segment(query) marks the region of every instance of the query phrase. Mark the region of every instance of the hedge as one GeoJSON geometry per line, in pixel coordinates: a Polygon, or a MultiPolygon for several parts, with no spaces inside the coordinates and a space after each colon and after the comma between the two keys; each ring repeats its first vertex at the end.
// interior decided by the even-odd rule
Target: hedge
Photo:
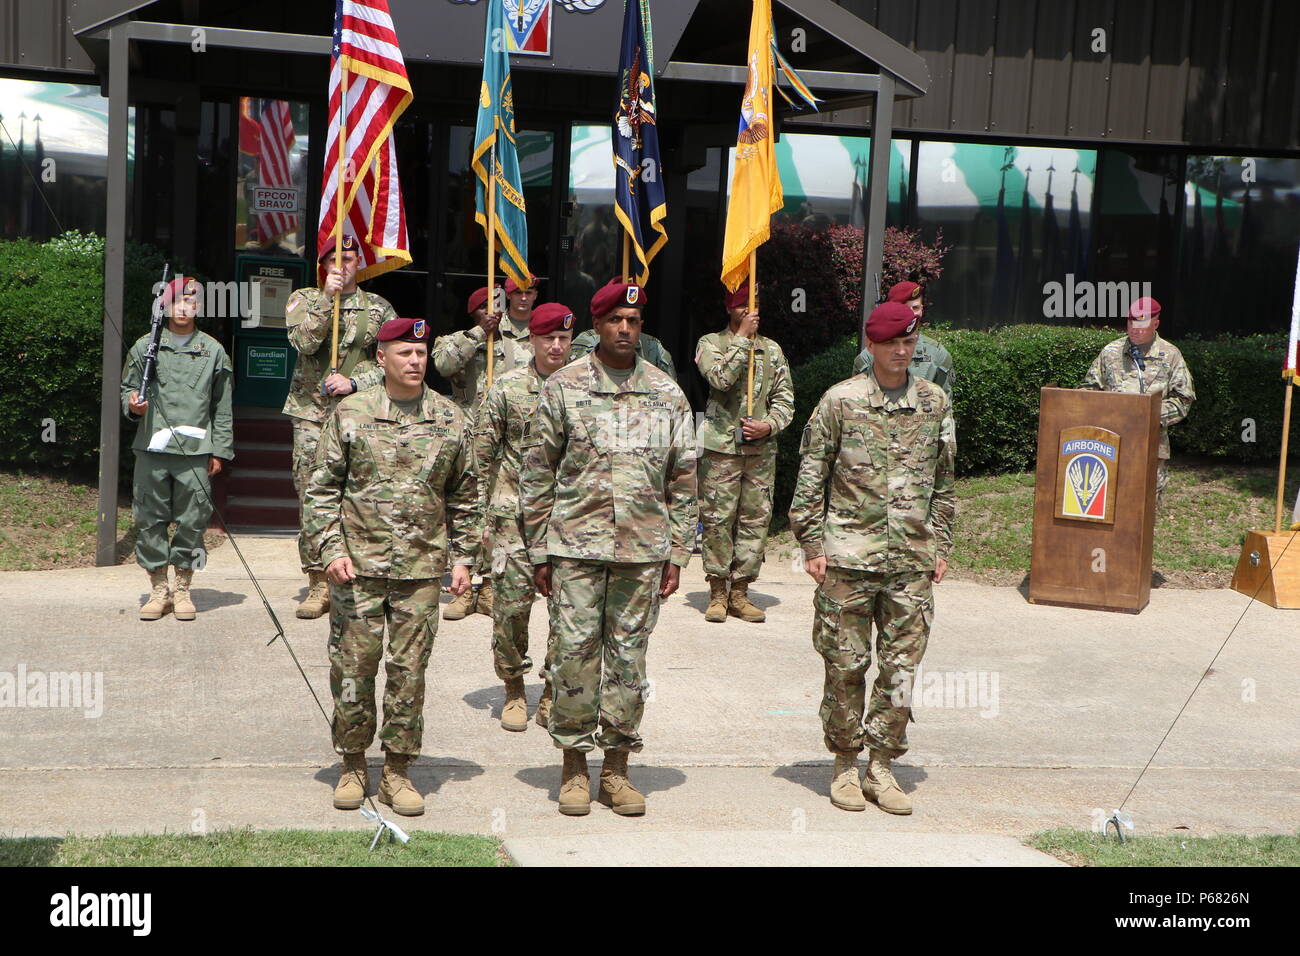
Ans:
{"type": "MultiPolygon", "coordinates": [[[[6,392],[0,406],[0,464],[62,469],[93,475],[98,469],[102,364],[104,241],[101,237],[71,232],[42,244],[23,239],[0,243],[0,379],[6,392]],[[54,441],[42,440],[49,435],[52,420],[54,441]]],[[[128,244],[126,255],[124,350],[148,329],[153,284],[162,276],[163,256],[147,245],[128,244]]],[[[130,464],[131,455],[123,455],[124,464],[130,464]]]]}
{"type": "MultiPolygon", "coordinates": [[[[1118,330],[1037,325],[1019,325],[989,332],[966,330],[926,330],[952,353],[956,380],[954,411],[958,441],[957,468],[959,475],[1023,472],[1034,467],[1040,387],[1054,383],[1064,387],[1078,387],[1101,347],[1119,336],[1118,330]]],[[[1279,452],[1284,391],[1280,373],[1285,336],[1261,335],[1238,338],[1224,335],[1210,340],[1190,338],[1176,341],[1190,368],[1197,396],[1187,419],[1170,430],[1173,454],[1209,456],[1247,463],[1275,463],[1279,452]],[[1254,441],[1242,440],[1249,437],[1249,420],[1254,422],[1254,441]]],[[[796,478],[801,431],[821,396],[832,385],[852,375],[852,362],[858,351],[857,338],[845,338],[792,369],[796,394],[795,419],[779,439],[777,480],[775,496],[778,521],[783,522],[796,478]]],[[[1299,442],[1292,442],[1292,457],[1300,458],[1299,442]]]]}

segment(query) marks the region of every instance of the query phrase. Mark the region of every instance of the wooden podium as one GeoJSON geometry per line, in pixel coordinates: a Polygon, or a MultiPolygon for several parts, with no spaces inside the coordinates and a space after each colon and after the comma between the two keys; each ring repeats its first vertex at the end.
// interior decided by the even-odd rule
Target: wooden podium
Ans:
{"type": "Polygon", "coordinates": [[[1147,606],[1150,593],[1161,393],[1133,394],[1043,387],[1041,391],[1032,553],[1029,587],[1029,602],[1135,613],[1147,606]]]}

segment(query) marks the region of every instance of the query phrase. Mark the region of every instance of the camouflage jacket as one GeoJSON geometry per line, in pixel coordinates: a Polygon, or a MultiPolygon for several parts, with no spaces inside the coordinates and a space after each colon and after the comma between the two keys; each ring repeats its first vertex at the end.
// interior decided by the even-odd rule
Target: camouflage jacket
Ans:
{"type": "Polygon", "coordinates": [[[519,516],[519,480],[522,458],[521,441],[530,421],[535,417],[541,391],[545,381],[532,363],[500,377],[487,393],[477,412],[473,430],[473,452],[482,512],[486,515],[514,517],[519,516]]]}
{"type": "MultiPolygon", "coordinates": [[[[933,339],[922,333],[918,336],[916,349],[909,369],[916,377],[925,379],[941,386],[951,400],[953,392],[954,377],[952,356],[944,347],[933,339]]],[[[870,351],[864,348],[855,359],[853,369],[854,375],[870,371],[874,361],[870,351]]]]}
{"type": "MultiPolygon", "coordinates": [[[[451,382],[454,400],[465,410],[473,410],[485,392],[487,369],[487,334],[476,324],[466,330],[439,337],[435,340],[431,356],[436,370],[451,382]]],[[[534,355],[526,327],[522,333],[517,330],[509,318],[501,320],[494,338],[494,380],[511,371],[529,365],[534,355]]]]}
{"type": "Polygon", "coordinates": [[[702,336],[697,346],[694,362],[711,388],[700,433],[700,448],[730,454],[757,454],[775,445],[775,437],[790,423],[794,413],[794,390],[788,362],[777,342],[760,335],[755,341],[727,330],[702,336]],[[762,442],[738,445],[735,440],[735,429],[746,412],[748,357],[752,348],[754,352],[754,418],[772,425],[772,434],[762,442]]]}
{"type": "Polygon", "coordinates": [[[807,558],[826,556],[828,565],[884,573],[929,570],[950,553],[956,508],[954,487],[955,431],[949,400],[938,386],[910,374],[907,392],[896,402],[887,397],[872,374],[862,374],[833,386],[824,394],[804,430],[800,450],[801,462],[789,515],[790,525],[807,558]]]}
{"type": "Polygon", "coordinates": [[[1159,390],[1163,396],[1160,417],[1159,459],[1168,459],[1170,455],[1168,427],[1185,419],[1196,396],[1191,374],[1179,350],[1156,334],[1144,353],[1145,372],[1139,370],[1128,353],[1129,341],[1127,335],[1110,343],[1103,348],[1089,369],[1082,388],[1118,392],[1151,394],[1159,390]]]}
{"type": "Polygon", "coordinates": [[[350,556],[358,575],[398,579],[427,579],[439,577],[449,563],[473,566],[482,527],[463,414],[451,401],[426,387],[417,412],[407,418],[390,400],[386,388],[380,387],[343,397],[325,424],[317,450],[314,470],[303,495],[304,529],[310,553],[327,566],[339,557],[350,556]]]}
{"type": "Polygon", "coordinates": [[[697,523],[695,439],[691,409],[681,389],[663,372],[639,357],[628,380],[617,386],[593,354],[554,372],[542,388],[537,414],[525,432],[520,494],[525,541],[533,564],[547,563],[549,555],[593,561],[645,563],[669,560],[683,568],[689,560],[697,523]]]}
{"type": "MultiPolygon", "coordinates": [[[[283,410],[284,415],[321,424],[340,399],[323,395],[319,388],[330,371],[333,300],[320,288],[305,288],[294,291],[286,305],[286,325],[290,342],[298,352],[291,385],[283,410]]],[[[380,327],[385,321],[397,317],[394,308],[381,297],[359,289],[342,300],[340,311],[339,361],[341,374],[346,369],[359,332],[359,321],[363,316],[368,320],[362,341],[357,344],[358,354],[346,375],[357,380],[358,392],[383,382],[383,373],[374,360],[374,347],[380,327]]]]}
{"type": "MultiPolygon", "coordinates": [[[[671,354],[656,337],[642,331],[637,346],[637,355],[641,358],[663,371],[677,382],[677,375],[671,354]]],[[[587,329],[574,338],[568,360],[572,362],[593,352],[599,341],[598,336],[594,329],[587,329]]]]}
{"type": "Polygon", "coordinates": [[[208,334],[197,329],[186,345],[178,348],[170,329],[163,327],[155,367],[155,386],[150,388],[150,403],[143,416],[134,416],[129,409],[130,395],[140,387],[149,335],[144,335],[134,343],[126,359],[121,382],[121,404],[124,417],[139,424],[132,445],[133,450],[183,455],[210,455],[227,460],[233,460],[232,365],[222,345],[208,334]]]}

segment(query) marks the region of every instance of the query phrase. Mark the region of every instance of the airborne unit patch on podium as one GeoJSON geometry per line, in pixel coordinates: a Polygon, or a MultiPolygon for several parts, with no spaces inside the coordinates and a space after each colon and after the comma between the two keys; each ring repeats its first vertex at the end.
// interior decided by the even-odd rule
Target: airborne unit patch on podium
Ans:
{"type": "Polygon", "coordinates": [[[1114,519],[1114,502],[1119,455],[1119,435],[1106,429],[1090,426],[1081,426],[1062,430],[1060,434],[1060,458],[1056,494],[1055,517],[1110,524],[1114,519]]]}

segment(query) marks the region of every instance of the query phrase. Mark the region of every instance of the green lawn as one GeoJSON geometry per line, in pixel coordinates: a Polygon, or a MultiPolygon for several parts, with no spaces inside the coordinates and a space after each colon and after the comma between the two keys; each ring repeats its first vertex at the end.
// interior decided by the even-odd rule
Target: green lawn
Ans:
{"type": "Polygon", "coordinates": [[[1219,835],[1207,837],[1175,836],[1130,837],[1121,845],[1112,831],[1108,837],[1087,831],[1060,829],[1035,834],[1026,843],[1075,866],[1135,867],[1180,866],[1198,867],[1217,866],[1300,866],[1300,835],[1265,835],[1261,836],[1219,835]]]}
{"type": "Polygon", "coordinates": [[[372,853],[368,850],[374,830],[360,825],[352,831],[275,830],[271,831],[229,830],[202,836],[178,835],[148,835],[70,836],[62,838],[0,838],[0,866],[453,866],[512,866],[497,839],[467,835],[405,831],[411,836],[409,844],[389,843],[386,836],[372,853]]]}

